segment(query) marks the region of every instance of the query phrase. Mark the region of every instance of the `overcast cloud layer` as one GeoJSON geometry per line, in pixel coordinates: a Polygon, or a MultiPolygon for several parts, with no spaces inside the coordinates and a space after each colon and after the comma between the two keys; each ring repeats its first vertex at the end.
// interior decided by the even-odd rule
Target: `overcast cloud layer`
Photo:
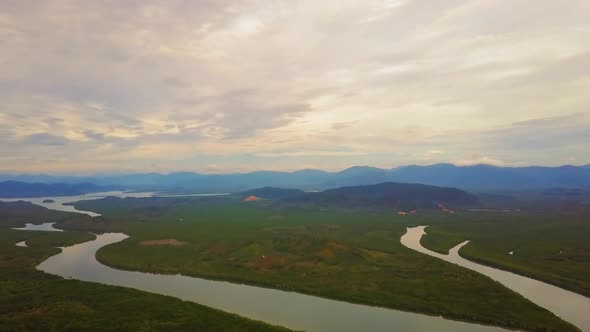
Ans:
{"type": "Polygon", "coordinates": [[[370,1],[365,0],[205,1],[65,1],[3,0],[0,6],[0,171],[19,172],[195,171],[218,172],[270,169],[288,170],[306,168],[339,169],[354,165],[392,166],[444,162],[462,164],[485,163],[504,165],[590,164],[590,0],[492,0],[446,1],[408,0],[370,1]]]}

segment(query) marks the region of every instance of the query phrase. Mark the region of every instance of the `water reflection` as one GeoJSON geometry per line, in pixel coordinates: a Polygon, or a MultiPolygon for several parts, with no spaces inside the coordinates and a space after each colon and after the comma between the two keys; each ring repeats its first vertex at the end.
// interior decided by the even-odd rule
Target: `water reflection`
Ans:
{"type": "Polygon", "coordinates": [[[470,269],[485,275],[501,283],[507,287],[519,293],[538,305],[547,309],[563,319],[575,325],[584,331],[590,331],[590,299],[583,296],[537,280],[532,279],[472,262],[463,258],[459,254],[459,250],[470,241],[466,241],[456,246],[450,250],[448,255],[444,255],[428,250],[421,245],[420,240],[425,233],[426,226],[417,226],[419,227],[408,228],[406,233],[401,239],[401,243],[407,247],[417,251],[470,269]]]}

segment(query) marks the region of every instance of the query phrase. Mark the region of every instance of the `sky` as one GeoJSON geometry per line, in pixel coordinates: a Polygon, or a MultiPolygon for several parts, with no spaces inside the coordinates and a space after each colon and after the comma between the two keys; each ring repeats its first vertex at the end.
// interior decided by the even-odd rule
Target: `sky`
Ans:
{"type": "Polygon", "coordinates": [[[537,165],[590,164],[590,0],[449,0],[441,1],[419,0],[276,0],[126,1],[6,0],[0,1],[0,172],[78,174],[112,172],[148,172],[196,171],[213,173],[260,170],[291,170],[311,168],[337,170],[358,164],[387,168],[403,165],[446,162],[462,165],[483,163],[508,166],[537,165]]]}

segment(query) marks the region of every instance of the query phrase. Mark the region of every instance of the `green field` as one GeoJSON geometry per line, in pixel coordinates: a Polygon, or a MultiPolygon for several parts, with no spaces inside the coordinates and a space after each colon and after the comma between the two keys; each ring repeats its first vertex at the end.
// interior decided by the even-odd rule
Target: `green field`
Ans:
{"type": "MultiPolygon", "coordinates": [[[[407,225],[445,223],[452,217],[434,214],[403,217],[389,211],[375,210],[346,210],[315,208],[277,208],[265,202],[245,203],[224,199],[174,198],[132,199],[109,199],[79,202],[76,207],[101,212],[105,216],[92,226],[126,233],[132,237],[124,241],[101,249],[96,256],[100,261],[115,268],[174,274],[178,273],[208,278],[235,281],[289,290],[343,300],[521,329],[566,331],[575,329],[552,314],[488,278],[472,271],[417,253],[402,246],[399,241],[407,225]]],[[[62,227],[75,226],[74,221],[62,222],[62,227]]]]}
{"type": "Polygon", "coordinates": [[[165,296],[152,294],[131,289],[73,280],[67,280],[35,270],[35,266],[46,258],[59,252],[56,246],[67,246],[94,239],[94,235],[84,232],[33,232],[12,230],[8,227],[19,226],[25,221],[67,220],[75,216],[50,211],[27,204],[0,204],[0,331],[7,331],[210,331],[288,331],[285,329],[271,326],[196,304],[165,296]],[[16,243],[24,240],[29,247],[16,247],[16,243]]]}

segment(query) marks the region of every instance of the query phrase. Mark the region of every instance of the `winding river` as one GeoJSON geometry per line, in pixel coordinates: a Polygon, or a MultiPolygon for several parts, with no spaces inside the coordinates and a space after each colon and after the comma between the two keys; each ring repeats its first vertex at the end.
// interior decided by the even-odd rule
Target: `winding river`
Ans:
{"type": "Polygon", "coordinates": [[[113,269],[98,262],[95,258],[96,251],[101,247],[124,240],[128,236],[120,233],[100,234],[92,241],[64,248],[62,252],[41,263],[37,268],[45,272],[63,277],[133,288],[150,292],[167,295],[198,303],[253,319],[298,330],[331,332],[340,331],[384,331],[453,331],[462,332],[507,331],[500,328],[456,321],[425,315],[326,299],[297,293],[219,281],[215,281],[179,275],[164,275],[113,269]]]}
{"type": "Polygon", "coordinates": [[[417,226],[419,227],[408,228],[406,234],[402,236],[401,242],[404,246],[417,251],[467,268],[485,275],[501,283],[507,287],[519,293],[536,304],[547,309],[563,319],[575,325],[583,331],[590,331],[590,298],[563,289],[540,281],[509,272],[482,265],[462,258],[459,254],[459,250],[470,242],[466,241],[450,249],[449,254],[445,255],[431,251],[422,246],[420,242],[422,236],[426,235],[425,230],[426,226],[417,226]]]}
{"type": "MultiPolygon", "coordinates": [[[[178,275],[164,275],[113,269],[98,262],[95,258],[96,251],[104,246],[122,241],[128,236],[120,233],[100,234],[92,241],[64,248],[61,253],[49,258],[38,266],[39,270],[63,277],[127,287],[170,296],[198,303],[253,319],[298,330],[315,331],[433,331],[507,331],[497,327],[479,325],[419,314],[326,299],[297,293],[178,275]]],[[[423,247],[420,243],[426,226],[408,228],[400,243],[411,249],[470,269],[490,277],[575,325],[584,331],[590,331],[590,298],[532,279],[472,262],[462,258],[458,252],[468,241],[462,243],[451,249],[448,255],[439,254],[423,247]]],[[[150,193],[107,192],[76,196],[61,197],[39,198],[0,199],[4,201],[14,201],[23,200],[55,210],[88,214],[92,216],[100,216],[96,212],[78,210],[72,206],[63,204],[84,200],[98,199],[109,196],[134,197],[175,196],[150,193]]],[[[56,230],[51,222],[41,225],[28,224],[21,230],[56,230]]],[[[204,196],[200,195],[177,195],[182,196],[204,196]]],[[[18,246],[27,245],[19,242],[18,246]]]]}

